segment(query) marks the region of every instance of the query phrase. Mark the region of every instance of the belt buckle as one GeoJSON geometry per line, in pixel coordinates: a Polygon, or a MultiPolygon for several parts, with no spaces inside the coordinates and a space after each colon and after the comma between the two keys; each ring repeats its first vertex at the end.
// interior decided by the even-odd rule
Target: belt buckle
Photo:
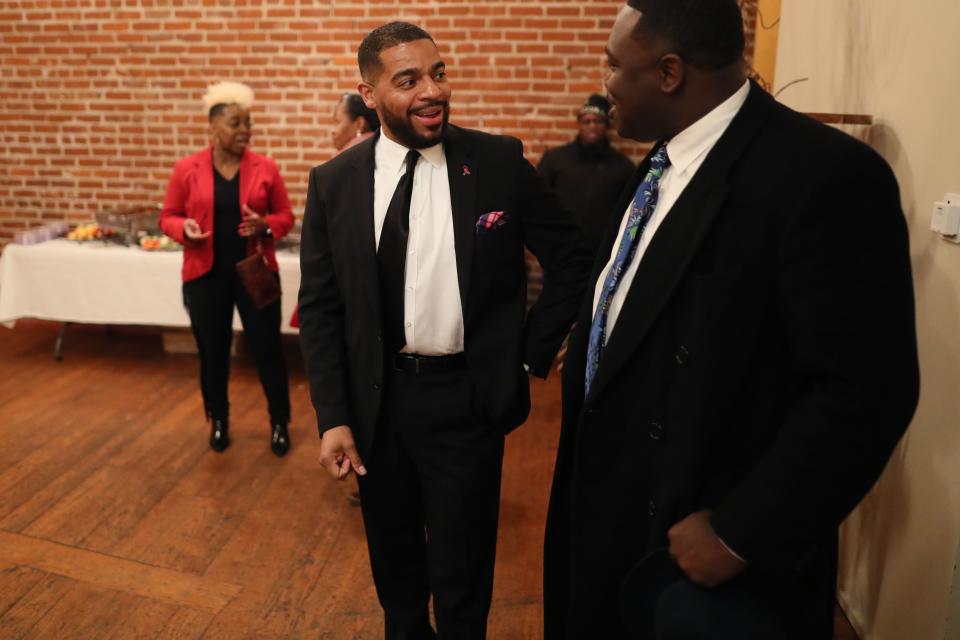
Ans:
{"type": "Polygon", "coordinates": [[[420,375],[421,371],[421,361],[422,361],[420,356],[413,356],[413,360],[415,364],[414,371],[415,375],[420,375]]]}

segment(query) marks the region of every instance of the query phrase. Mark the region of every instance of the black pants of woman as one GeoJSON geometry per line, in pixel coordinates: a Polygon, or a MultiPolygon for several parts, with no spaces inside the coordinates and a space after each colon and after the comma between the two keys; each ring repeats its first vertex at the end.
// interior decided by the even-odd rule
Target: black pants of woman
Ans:
{"type": "Polygon", "coordinates": [[[271,424],[289,424],[290,408],[288,376],[280,335],[281,314],[279,301],[261,310],[257,309],[233,271],[216,269],[183,285],[184,302],[189,314],[200,357],[201,369],[201,388],[207,415],[213,419],[226,419],[229,415],[228,382],[234,306],[238,310],[247,344],[254,356],[261,384],[267,399],[271,424]]]}

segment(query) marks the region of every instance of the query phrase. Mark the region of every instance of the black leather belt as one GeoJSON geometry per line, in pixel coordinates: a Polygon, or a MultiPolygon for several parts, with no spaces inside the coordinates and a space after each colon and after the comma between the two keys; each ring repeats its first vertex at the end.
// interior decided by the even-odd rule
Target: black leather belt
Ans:
{"type": "Polygon", "coordinates": [[[466,368],[466,359],[463,353],[439,356],[428,356],[416,354],[398,353],[393,356],[393,370],[419,374],[462,370],[466,368]]]}

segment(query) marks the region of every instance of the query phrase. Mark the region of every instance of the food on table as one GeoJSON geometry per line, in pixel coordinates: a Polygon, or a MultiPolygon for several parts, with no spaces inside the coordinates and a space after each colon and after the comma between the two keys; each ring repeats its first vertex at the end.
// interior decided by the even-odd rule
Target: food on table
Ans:
{"type": "Polygon", "coordinates": [[[83,241],[88,241],[111,238],[114,234],[113,229],[103,229],[96,223],[80,224],[66,235],[68,240],[83,241]]]}
{"type": "Polygon", "coordinates": [[[165,250],[176,250],[180,248],[180,245],[166,235],[144,235],[139,240],[139,245],[142,249],[150,251],[165,250]]]}

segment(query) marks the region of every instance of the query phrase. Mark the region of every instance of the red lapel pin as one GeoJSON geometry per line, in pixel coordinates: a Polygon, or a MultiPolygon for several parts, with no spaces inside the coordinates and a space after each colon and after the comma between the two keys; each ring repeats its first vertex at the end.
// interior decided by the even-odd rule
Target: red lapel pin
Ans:
{"type": "Polygon", "coordinates": [[[462,175],[465,176],[471,175],[469,167],[467,165],[463,165],[462,169],[463,171],[462,175]]]}

